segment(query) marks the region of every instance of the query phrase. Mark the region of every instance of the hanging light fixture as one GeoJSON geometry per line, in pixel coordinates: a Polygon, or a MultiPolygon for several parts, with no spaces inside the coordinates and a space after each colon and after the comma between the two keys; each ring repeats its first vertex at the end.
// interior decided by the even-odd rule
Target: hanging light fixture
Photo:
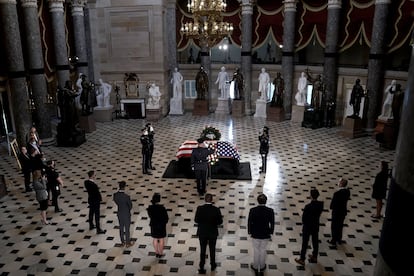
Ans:
{"type": "Polygon", "coordinates": [[[189,38],[199,40],[202,46],[213,47],[216,43],[232,33],[233,29],[233,25],[223,21],[223,12],[225,12],[227,5],[225,0],[188,0],[187,9],[193,16],[193,22],[184,23],[180,30],[181,33],[189,38]]]}

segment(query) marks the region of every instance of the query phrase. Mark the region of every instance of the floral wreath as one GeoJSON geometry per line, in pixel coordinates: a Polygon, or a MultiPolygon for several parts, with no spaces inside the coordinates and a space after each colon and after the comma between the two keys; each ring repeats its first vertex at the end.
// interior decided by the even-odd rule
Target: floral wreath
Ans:
{"type": "Polygon", "coordinates": [[[205,126],[205,127],[201,133],[200,137],[204,139],[205,140],[220,140],[221,136],[221,134],[219,130],[211,126],[205,126]]]}

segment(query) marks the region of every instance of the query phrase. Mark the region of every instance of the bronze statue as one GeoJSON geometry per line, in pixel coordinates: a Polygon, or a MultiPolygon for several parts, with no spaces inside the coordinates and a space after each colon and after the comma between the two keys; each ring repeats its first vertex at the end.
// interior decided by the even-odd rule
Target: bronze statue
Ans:
{"type": "Polygon", "coordinates": [[[244,86],[244,79],[242,73],[241,73],[239,68],[236,68],[235,72],[234,72],[232,81],[234,81],[234,99],[237,100],[241,100],[243,96],[244,86]]]}
{"type": "Polygon", "coordinates": [[[284,85],[284,81],[282,77],[280,72],[278,72],[276,77],[273,81],[274,89],[273,98],[272,96],[271,106],[279,106],[279,107],[283,106],[283,101],[284,85]]]}
{"type": "Polygon", "coordinates": [[[352,106],[353,106],[353,114],[350,116],[354,118],[359,118],[360,108],[361,101],[364,96],[364,90],[362,86],[360,84],[360,79],[357,79],[355,84],[352,90],[349,104],[352,106]]]}
{"type": "Polygon", "coordinates": [[[209,86],[209,82],[207,73],[205,72],[203,67],[201,66],[199,71],[197,74],[195,79],[196,83],[197,99],[200,100],[205,100],[208,93],[209,86]]]}

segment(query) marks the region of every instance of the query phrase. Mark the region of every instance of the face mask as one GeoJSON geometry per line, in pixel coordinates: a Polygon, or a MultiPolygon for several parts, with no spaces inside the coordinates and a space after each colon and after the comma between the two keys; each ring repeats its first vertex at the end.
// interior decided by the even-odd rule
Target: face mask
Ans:
{"type": "Polygon", "coordinates": [[[144,135],[148,135],[148,131],[144,131],[143,134],[144,135]]]}

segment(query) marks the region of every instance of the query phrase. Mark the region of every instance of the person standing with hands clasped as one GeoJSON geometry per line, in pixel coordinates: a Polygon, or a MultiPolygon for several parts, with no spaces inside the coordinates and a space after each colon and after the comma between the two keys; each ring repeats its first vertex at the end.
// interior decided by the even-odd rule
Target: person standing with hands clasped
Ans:
{"type": "Polygon", "coordinates": [[[206,253],[207,244],[208,244],[210,253],[210,257],[211,271],[215,270],[217,266],[215,259],[216,243],[218,235],[218,226],[223,223],[223,218],[221,212],[219,208],[213,205],[213,195],[208,192],[205,196],[205,204],[197,207],[195,217],[195,221],[198,225],[197,231],[197,235],[199,239],[200,245],[200,253],[199,274],[206,274],[206,271],[204,267],[205,263],[206,253]]]}
{"type": "Polygon", "coordinates": [[[198,147],[192,150],[191,161],[191,167],[195,174],[197,185],[197,190],[200,196],[202,196],[206,193],[207,173],[209,164],[208,163],[208,156],[213,153],[214,153],[214,149],[208,149],[205,144],[203,139],[199,138],[197,141],[198,143],[198,147]]]}
{"type": "Polygon", "coordinates": [[[161,199],[161,195],[159,193],[155,193],[152,198],[151,202],[152,204],[147,209],[150,220],[151,235],[153,238],[153,244],[157,258],[160,258],[164,256],[163,252],[164,248],[166,233],[166,225],[169,219],[168,214],[166,209],[163,205],[159,204],[161,199]]]}
{"type": "Polygon", "coordinates": [[[120,238],[122,246],[131,247],[134,243],[130,239],[130,233],[131,215],[132,203],[129,195],[125,193],[126,181],[119,181],[119,189],[113,196],[114,201],[118,208],[117,212],[117,216],[119,221],[119,226],[120,238]]]}
{"type": "Polygon", "coordinates": [[[331,211],[332,209],[331,228],[331,240],[328,240],[328,243],[335,247],[337,243],[339,244],[343,243],[342,237],[343,231],[344,221],[347,214],[347,203],[350,198],[350,191],[347,187],[348,181],[345,179],[341,178],[338,184],[339,188],[334,194],[330,206],[331,211]]]}
{"type": "Polygon", "coordinates": [[[86,189],[88,194],[89,214],[89,225],[90,225],[89,229],[91,230],[95,228],[96,226],[97,232],[97,234],[103,234],[107,232],[101,228],[100,225],[100,206],[102,199],[101,192],[100,194],[99,188],[95,181],[95,177],[96,177],[95,173],[93,170],[88,172],[88,175],[89,179],[84,182],[84,185],[86,189]],[[95,216],[95,225],[93,223],[93,219],[95,216]]]}
{"type": "Polygon", "coordinates": [[[390,175],[388,167],[388,162],[382,161],[381,164],[381,171],[376,175],[374,184],[373,185],[372,196],[376,201],[376,214],[371,216],[373,217],[371,218],[377,219],[382,218],[381,214],[383,203],[383,201],[386,197],[388,179],[390,175]]]}
{"type": "Polygon", "coordinates": [[[152,175],[151,170],[150,164],[151,146],[151,139],[150,139],[147,127],[143,127],[145,128],[142,128],[142,135],[140,136],[140,140],[142,147],[142,173],[145,174],[152,175]]]}
{"type": "Polygon", "coordinates": [[[305,256],[310,236],[312,236],[312,243],[313,251],[311,255],[309,255],[309,263],[316,263],[317,261],[319,245],[319,241],[318,237],[320,216],[323,210],[323,202],[316,199],[319,197],[319,191],[313,187],[310,192],[311,202],[306,205],[303,211],[302,220],[302,245],[301,249],[300,258],[294,260],[303,266],[305,263],[305,256]]]}
{"type": "Polygon", "coordinates": [[[261,156],[262,161],[262,165],[260,168],[260,173],[266,173],[267,163],[267,155],[269,151],[269,138],[268,127],[264,126],[262,132],[259,136],[260,147],[259,148],[259,152],[261,156]]]}
{"type": "Polygon", "coordinates": [[[253,246],[254,254],[253,263],[251,267],[255,272],[257,276],[266,269],[265,258],[266,260],[266,248],[269,241],[274,231],[275,218],[273,209],[266,206],[267,198],[266,194],[261,194],[257,196],[257,201],[259,205],[250,209],[248,219],[248,234],[251,235],[253,246]]]}

